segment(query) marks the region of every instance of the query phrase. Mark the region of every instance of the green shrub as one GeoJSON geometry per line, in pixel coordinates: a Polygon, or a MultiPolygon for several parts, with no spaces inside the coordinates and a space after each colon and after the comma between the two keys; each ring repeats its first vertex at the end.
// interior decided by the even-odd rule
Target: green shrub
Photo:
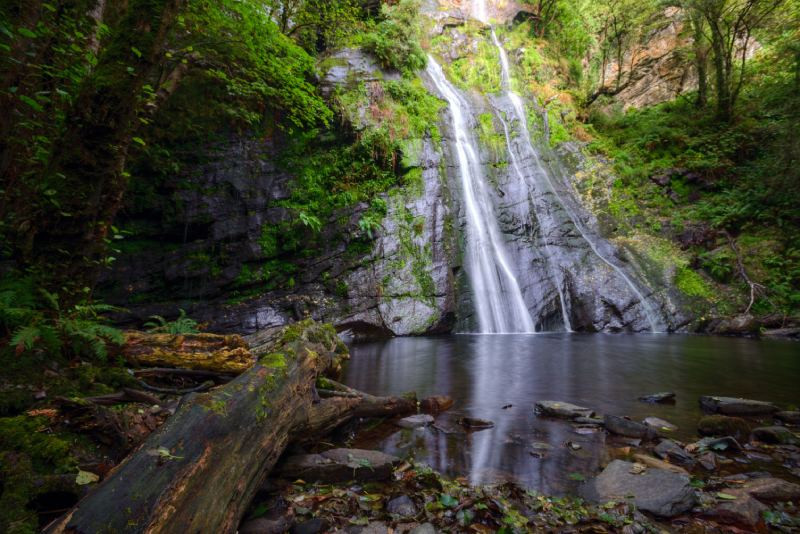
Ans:
{"type": "Polygon", "coordinates": [[[374,30],[363,36],[362,46],[375,55],[383,67],[397,70],[408,76],[425,67],[427,60],[426,56],[419,43],[419,14],[420,0],[401,0],[397,4],[391,5],[384,3],[381,7],[382,20],[378,23],[374,30]]]}
{"type": "Polygon", "coordinates": [[[106,320],[101,314],[118,310],[114,307],[94,302],[85,298],[79,299],[78,303],[62,308],[59,295],[38,286],[31,276],[8,275],[0,284],[0,326],[4,331],[2,342],[17,355],[44,353],[57,356],[106,358],[108,344],[123,344],[124,338],[120,331],[108,325],[106,320]]]}

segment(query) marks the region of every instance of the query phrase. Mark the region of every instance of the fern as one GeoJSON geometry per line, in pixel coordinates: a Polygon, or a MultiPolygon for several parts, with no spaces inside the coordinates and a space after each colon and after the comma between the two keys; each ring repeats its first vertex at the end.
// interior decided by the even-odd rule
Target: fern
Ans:
{"type": "Polygon", "coordinates": [[[0,330],[0,348],[7,345],[18,355],[41,353],[61,354],[67,356],[104,358],[108,355],[108,344],[120,344],[125,341],[122,332],[108,324],[102,314],[120,310],[115,307],[100,303],[84,302],[66,307],[62,306],[60,296],[36,285],[31,278],[11,275],[0,283],[0,327],[5,329],[5,337],[0,330]]]}
{"type": "Polygon", "coordinates": [[[163,317],[159,315],[154,315],[149,317],[150,320],[143,325],[145,329],[152,333],[183,334],[198,333],[198,322],[188,317],[183,309],[180,309],[178,318],[174,321],[168,321],[163,317]]]}

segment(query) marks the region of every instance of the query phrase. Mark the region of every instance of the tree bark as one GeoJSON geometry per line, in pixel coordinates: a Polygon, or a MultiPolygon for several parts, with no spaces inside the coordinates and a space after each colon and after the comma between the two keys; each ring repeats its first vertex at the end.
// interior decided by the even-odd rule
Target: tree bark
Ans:
{"type": "Polygon", "coordinates": [[[221,335],[204,333],[179,335],[158,333],[148,333],[132,331],[126,333],[126,341],[121,350],[121,356],[130,363],[143,366],[160,367],[164,366],[225,374],[241,374],[254,365],[256,360],[242,337],[237,335],[221,335]]]}
{"type": "Polygon", "coordinates": [[[347,354],[331,326],[306,321],[287,327],[257,364],[231,382],[208,393],[188,395],[173,415],[68,514],[46,527],[49,534],[86,534],[98,532],[141,533],[234,533],[248,505],[289,442],[312,439],[355,417],[389,416],[417,412],[417,401],[413,394],[402,397],[377,397],[354,390],[330,380],[324,384],[332,390],[329,398],[314,403],[314,385],[318,375],[337,368],[338,360],[347,354]]]}
{"type": "Polygon", "coordinates": [[[332,327],[308,322],[289,326],[269,355],[233,381],[209,393],[188,395],[184,399],[177,412],[68,514],[47,527],[49,533],[93,533],[97,532],[176,533],[234,532],[255,492],[286,446],[298,421],[308,421],[312,412],[312,387],[317,376],[328,369],[340,355],[341,346],[332,327]]]}

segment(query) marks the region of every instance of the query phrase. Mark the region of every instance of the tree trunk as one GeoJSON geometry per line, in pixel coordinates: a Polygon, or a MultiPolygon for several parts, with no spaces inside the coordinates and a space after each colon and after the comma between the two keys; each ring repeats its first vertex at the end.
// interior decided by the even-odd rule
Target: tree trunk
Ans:
{"type": "Polygon", "coordinates": [[[237,335],[221,335],[204,333],[176,335],[171,334],[147,333],[131,331],[126,333],[126,341],[121,350],[120,355],[131,364],[155,367],[165,366],[229,374],[241,374],[254,365],[255,359],[243,338],[237,335]]]}
{"type": "Polygon", "coordinates": [[[121,204],[128,180],[124,169],[129,149],[137,127],[136,119],[144,100],[142,92],[145,84],[152,83],[157,67],[164,59],[164,49],[185,0],[132,0],[115,33],[116,37],[101,52],[97,66],[86,81],[73,106],[62,138],[57,141],[46,173],[48,177],[61,176],[62,197],[71,200],[61,207],[69,215],[50,217],[40,229],[32,252],[43,264],[53,264],[53,258],[64,257],[65,265],[59,274],[62,280],[81,287],[88,284],[101,262],[109,227],[121,204]]]}
{"type": "Polygon", "coordinates": [[[708,51],[703,28],[704,27],[702,14],[693,9],[690,14],[693,31],[693,40],[694,60],[698,78],[698,91],[695,103],[697,108],[702,109],[707,106],[708,96],[708,51]]]}
{"type": "Polygon", "coordinates": [[[328,369],[339,356],[340,344],[332,327],[313,323],[309,321],[288,327],[272,351],[248,371],[230,383],[211,392],[186,396],[175,415],[155,432],[102,483],[70,512],[46,529],[51,533],[139,532],[156,533],[233,533],[257,489],[285,448],[297,421],[307,421],[312,411],[312,387],[317,376],[328,369]]]}
{"type": "MultiPolygon", "coordinates": [[[[376,397],[362,393],[332,381],[324,382],[331,392],[326,399],[314,403],[314,384],[318,375],[337,367],[337,361],[347,355],[332,326],[305,321],[285,328],[258,363],[231,382],[208,393],[188,395],[174,414],[68,514],[51,524],[45,531],[51,534],[86,534],[98,532],[139,533],[233,533],[256,492],[289,442],[312,439],[357,416],[387,416],[417,412],[416,397],[376,397]]],[[[441,397],[429,405],[443,405],[441,397]]]]}

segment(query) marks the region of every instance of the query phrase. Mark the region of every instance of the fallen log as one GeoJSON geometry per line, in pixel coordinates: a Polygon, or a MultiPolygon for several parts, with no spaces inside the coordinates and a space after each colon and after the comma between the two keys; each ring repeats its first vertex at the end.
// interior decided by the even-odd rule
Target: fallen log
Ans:
{"type": "Polygon", "coordinates": [[[46,532],[82,534],[101,532],[139,533],[234,532],[257,489],[289,442],[291,432],[297,421],[307,421],[312,405],[311,389],[317,376],[335,364],[342,347],[332,326],[305,321],[286,328],[269,354],[260,358],[254,366],[231,382],[207,393],[190,395],[184,398],[176,413],[123,462],[91,493],[66,515],[49,526],[46,532]]]}
{"type": "Polygon", "coordinates": [[[130,363],[137,366],[176,367],[225,374],[240,374],[252,367],[256,359],[243,338],[237,335],[221,335],[205,333],[191,334],[171,334],[130,331],[125,334],[126,339],[120,353],[122,357],[130,363]]]}
{"type": "Polygon", "coordinates": [[[378,417],[410,414],[417,411],[416,395],[411,394],[401,397],[379,397],[366,394],[328,379],[322,380],[331,395],[314,404],[312,390],[318,375],[338,368],[339,359],[346,356],[346,349],[331,326],[305,321],[286,328],[253,367],[232,381],[207,393],[186,395],[175,414],[120,465],[90,494],[71,511],[46,529],[48,533],[86,534],[100,531],[136,533],[235,532],[248,504],[289,442],[313,440],[355,417],[378,417]]]}

